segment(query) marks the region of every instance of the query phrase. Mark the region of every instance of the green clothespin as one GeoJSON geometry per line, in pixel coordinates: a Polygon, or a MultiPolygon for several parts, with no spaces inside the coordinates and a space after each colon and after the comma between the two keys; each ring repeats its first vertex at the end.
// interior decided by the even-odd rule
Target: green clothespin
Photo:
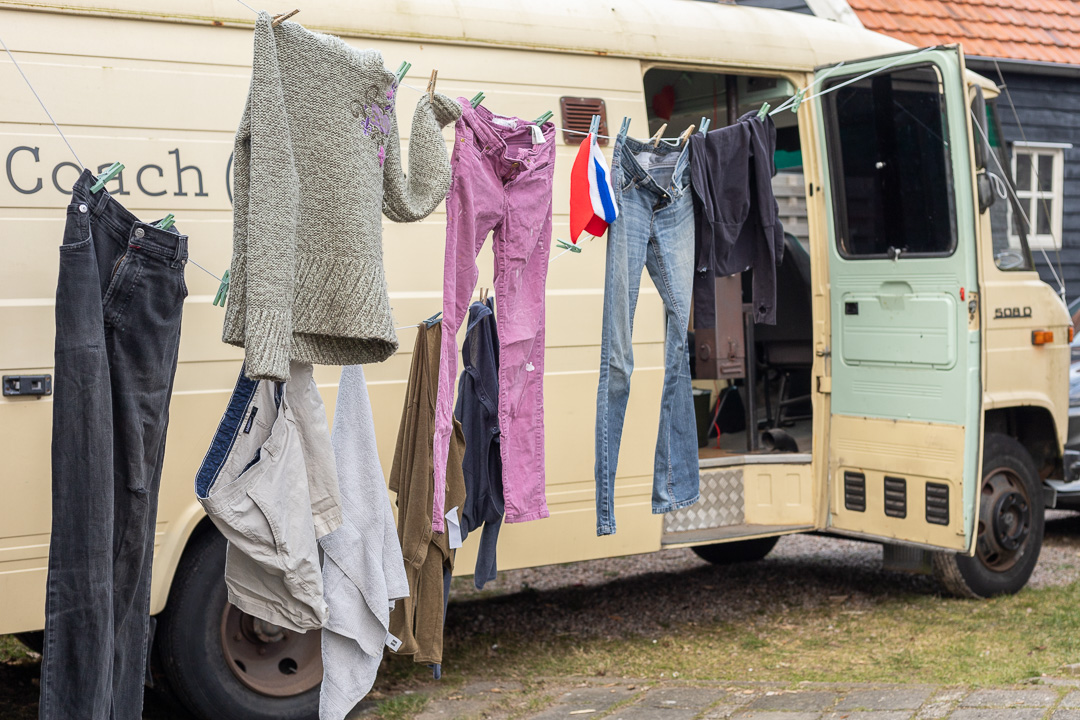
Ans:
{"type": "Polygon", "coordinates": [[[807,88],[801,88],[795,95],[792,102],[793,103],[790,109],[792,113],[797,113],[800,106],[806,94],[807,88]]]}
{"type": "Polygon", "coordinates": [[[91,188],[91,193],[98,193],[105,185],[105,184],[115,178],[120,172],[124,170],[125,166],[119,162],[114,162],[106,171],[97,176],[97,180],[91,188]]]}
{"type": "Polygon", "coordinates": [[[221,279],[221,283],[213,301],[213,305],[223,307],[225,306],[227,296],[229,288],[229,270],[226,270],[221,279]]]}
{"type": "Polygon", "coordinates": [[[553,117],[553,113],[550,111],[546,111],[534,121],[534,124],[538,125],[538,126],[542,125],[553,117]]]}
{"type": "Polygon", "coordinates": [[[404,78],[408,71],[412,66],[408,61],[403,61],[395,73],[396,80],[397,84],[401,84],[404,78]]]}
{"type": "Polygon", "coordinates": [[[175,217],[171,212],[167,216],[157,223],[156,227],[163,230],[167,230],[173,226],[175,221],[175,217]]]}
{"type": "Polygon", "coordinates": [[[703,134],[707,133],[711,124],[711,119],[707,117],[702,117],[699,123],[699,132],[703,134]]]}
{"type": "Polygon", "coordinates": [[[591,119],[589,132],[592,134],[598,134],[600,126],[601,119],[600,115],[593,115],[591,119]]]}
{"type": "Polygon", "coordinates": [[[561,239],[557,239],[556,242],[557,248],[564,250],[568,250],[574,253],[581,253],[582,251],[580,247],[567,243],[561,239]]]}
{"type": "Polygon", "coordinates": [[[766,116],[772,106],[768,102],[764,102],[757,114],[757,119],[762,119],[766,116]]]}
{"type": "Polygon", "coordinates": [[[471,105],[474,109],[479,106],[484,99],[485,95],[482,91],[473,96],[470,102],[471,105]]]}

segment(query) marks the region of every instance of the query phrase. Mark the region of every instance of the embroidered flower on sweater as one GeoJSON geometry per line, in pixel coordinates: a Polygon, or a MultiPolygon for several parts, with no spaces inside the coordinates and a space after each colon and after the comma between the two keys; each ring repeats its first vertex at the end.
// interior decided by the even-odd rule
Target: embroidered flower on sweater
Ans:
{"type": "MultiPolygon", "coordinates": [[[[396,84],[392,84],[385,92],[385,102],[378,101],[377,91],[372,89],[364,100],[357,99],[351,103],[350,110],[353,117],[359,119],[363,116],[361,129],[366,136],[370,136],[375,132],[387,137],[391,133],[394,110],[394,102],[396,91],[396,84]]],[[[385,160],[385,151],[380,153],[380,165],[385,160]]]]}

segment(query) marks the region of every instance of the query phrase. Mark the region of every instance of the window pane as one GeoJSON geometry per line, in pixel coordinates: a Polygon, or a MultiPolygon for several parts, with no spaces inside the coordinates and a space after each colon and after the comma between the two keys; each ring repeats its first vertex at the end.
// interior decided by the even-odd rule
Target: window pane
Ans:
{"type": "Polygon", "coordinates": [[[1037,226],[1036,233],[1039,235],[1050,235],[1051,231],[1051,224],[1050,219],[1053,208],[1053,201],[1049,199],[1037,200],[1036,218],[1037,216],[1037,226]]]}
{"type": "MultiPolygon", "coordinates": [[[[1011,202],[998,200],[989,208],[993,254],[996,267],[1002,270],[1020,270],[1029,269],[1033,266],[1026,242],[1020,237],[1019,228],[1020,220],[1018,214],[1013,210],[1011,202]]],[[[1004,154],[1004,149],[1000,142],[992,142],[1000,137],[996,101],[990,100],[987,104],[987,115],[990,122],[992,146],[998,154],[1003,167],[1008,167],[1008,161],[1004,154]]],[[[997,164],[991,160],[991,167],[996,168],[997,164]]]]}
{"type": "MultiPolygon", "coordinates": [[[[952,183],[942,83],[937,70],[930,66],[881,73],[840,89],[827,96],[830,131],[831,174],[842,252],[850,256],[887,256],[891,247],[901,250],[901,258],[909,255],[950,253],[955,247],[952,183]]],[[[844,82],[850,78],[835,77],[826,84],[830,87],[844,82]]]]}
{"type": "MultiPolygon", "coordinates": [[[[1017,236],[1021,235],[1021,231],[1027,232],[1024,222],[1024,220],[1019,212],[1011,212],[1012,226],[1012,234],[1017,236]]],[[[1021,206],[1027,205],[1026,201],[1021,206]]]]}
{"type": "Polygon", "coordinates": [[[1053,179],[1053,155],[1040,154],[1038,157],[1038,189],[1041,191],[1051,191],[1053,179]]]}
{"type": "Polygon", "coordinates": [[[1016,177],[1015,181],[1016,189],[1023,191],[1032,189],[1031,155],[1018,151],[1016,154],[1016,177]]]}

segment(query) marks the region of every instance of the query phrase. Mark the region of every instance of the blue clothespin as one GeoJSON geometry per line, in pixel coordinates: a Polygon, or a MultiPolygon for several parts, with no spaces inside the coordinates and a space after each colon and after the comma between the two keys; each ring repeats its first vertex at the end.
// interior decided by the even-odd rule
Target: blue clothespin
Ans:
{"type": "Polygon", "coordinates": [[[766,116],[772,106],[768,102],[764,102],[757,114],[757,119],[762,119],[766,116]]]}
{"type": "Polygon", "coordinates": [[[485,98],[485,95],[482,91],[477,93],[470,101],[472,108],[478,107],[485,98]]]}
{"type": "Polygon", "coordinates": [[[408,61],[403,61],[395,73],[396,81],[398,85],[400,85],[408,71],[412,66],[408,61]]]}
{"type": "Polygon", "coordinates": [[[542,125],[553,117],[553,113],[550,111],[546,111],[533,122],[540,127],[542,125]]]}
{"type": "Polygon", "coordinates": [[[797,113],[800,106],[806,94],[807,88],[801,88],[795,95],[792,102],[793,103],[790,109],[792,113],[797,113]]]}
{"type": "Polygon", "coordinates": [[[600,115],[593,115],[591,119],[589,132],[594,135],[599,133],[601,119],[600,115]]]}
{"type": "Polygon", "coordinates": [[[699,123],[699,130],[702,134],[706,134],[711,124],[711,119],[706,117],[702,117],[699,123]]]}
{"type": "Polygon", "coordinates": [[[175,217],[171,212],[168,215],[156,224],[155,228],[156,227],[163,230],[167,230],[173,226],[175,221],[175,217]]]}
{"type": "Polygon", "coordinates": [[[568,250],[574,253],[580,253],[582,252],[581,248],[575,245],[570,244],[558,238],[556,241],[557,248],[564,250],[568,250]]]}
{"type": "Polygon", "coordinates": [[[229,288],[229,270],[226,270],[223,274],[218,290],[213,301],[213,305],[216,306],[224,307],[225,305],[229,288]]]}
{"type": "Polygon", "coordinates": [[[105,185],[105,184],[115,178],[120,172],[124,170],[125,166],[119,162],[114,162],[106,171],[98,175],[95,183],[91,188],[91,193],[98,193],[105,185]]]}
{"type": "Polygon", "coordinates": [[[422,322],[429,328],[441,321],[442,311],[439,311],[434,315],[427,319],[422,322]]]}

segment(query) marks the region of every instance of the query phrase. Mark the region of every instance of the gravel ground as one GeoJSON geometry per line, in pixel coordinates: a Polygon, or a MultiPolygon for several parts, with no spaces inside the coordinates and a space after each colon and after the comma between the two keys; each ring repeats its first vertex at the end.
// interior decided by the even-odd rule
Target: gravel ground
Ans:
{"type": "MultiPolygon", "coordinates": [[[[631,634],[658,636],[672,626],[702,622],[739,622],[758,615],[793,612],[842,602],[852,612],[867,610],[884,597],[907,594],[932,595],[942,592],[933,577],[882,571],[880,545],[813,535],[793,535],[782,537],[774,550],[763,561],[731,566],[712,566],[687,549],[666,550],[650,554],[606,559],[556,566],[500,572],[498,579],[479,592],[473,588],[471,577],[455,579],[447,622],[447,638],[496,633],[511,626],[515,631],[588,637],[619,637],[631,634]]],[[[1028,587],[1036,588],[1067,585],[1080,577],[1080,514],[1049,510],[1041,558],[1028,587]]]]}

